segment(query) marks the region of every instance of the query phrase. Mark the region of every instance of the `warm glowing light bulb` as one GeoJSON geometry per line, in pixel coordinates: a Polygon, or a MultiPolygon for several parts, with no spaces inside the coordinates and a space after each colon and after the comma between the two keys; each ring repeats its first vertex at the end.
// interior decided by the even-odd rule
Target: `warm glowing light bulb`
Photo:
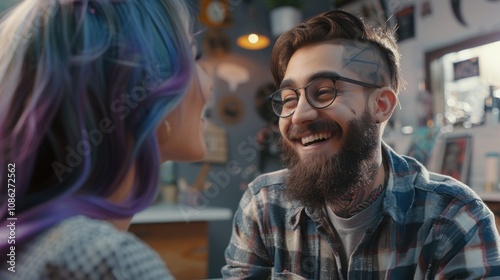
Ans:
{"type": "Polygon", "coordinates": [[[248,34],[244,34],[237,38],[237,43],[240,47],[251,50],[257,50],[262,49],[266,47],[270,44],[270,42],[269,38],[264,35],[255,33],[252,33],[248,34]]]}
{"type": "Polygon", "coordinates": [[[253,44],[257,43],[259,40],[259,36],[256,34],[250,34],[248,37],[248,41],[253,44]]]}

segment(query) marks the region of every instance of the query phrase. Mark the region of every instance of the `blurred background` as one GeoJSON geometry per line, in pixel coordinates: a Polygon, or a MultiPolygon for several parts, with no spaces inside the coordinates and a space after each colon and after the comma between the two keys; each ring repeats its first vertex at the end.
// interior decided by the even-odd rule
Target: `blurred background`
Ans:
{"type": "MultiPolygon", "coordinates": [[[[163,163],[158,201],[147,210],[134,217],[131,231],[154,247],[166,261],[173,274],[179,279],[195,279],[220,278],[220,268],[225,264],[224,251],[230,239],[232,218],[247,184],[260,174],[282,168],[279,158],[277,121],[265,99],[274,90],[269,68],[269,60],[273,44],[281,33],[306,18],[331,9],[342,9],[354,13],[373,26],[399,26],[397,32],[399,47],[402,55],[401,68],[406,85],[399,97],[400,105],[396,110],[384,135],[385,141],[398,152],[414,156],[431,170],[451,175],[468,184],[477,191],[493,210],[498,212],[499,190],[500,131],[499,127],[500,86],[500,0],[461,1],[457,0],[432,1],[428,0],[302,0],[291,1],[265,0],[188,0],[189,4],[198,17],[200,33],[196,37],[203,56],[200,62],[214,82],[214,91],[206,112],[207,129],[206,138],[209,154],[204,161],[195,163],[163,163]]],[[[18,0],[0,0],[0,10],[4,11],[18,0]]]]}

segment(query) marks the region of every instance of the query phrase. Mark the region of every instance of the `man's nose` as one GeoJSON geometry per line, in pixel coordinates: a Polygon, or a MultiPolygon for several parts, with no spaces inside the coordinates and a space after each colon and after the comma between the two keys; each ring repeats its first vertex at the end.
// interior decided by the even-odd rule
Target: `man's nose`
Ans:
{"type": "Polygon", "coordinates": [[[305,92],[302,88],[300,95],[301,94],[296,108],[294,113],[292,116],[292,122],[297,125],[300,125],[306,122],[311,121],[317,118],[318,114],[317,109],[316,109],[310,105],[305,96],[305,92]]]}

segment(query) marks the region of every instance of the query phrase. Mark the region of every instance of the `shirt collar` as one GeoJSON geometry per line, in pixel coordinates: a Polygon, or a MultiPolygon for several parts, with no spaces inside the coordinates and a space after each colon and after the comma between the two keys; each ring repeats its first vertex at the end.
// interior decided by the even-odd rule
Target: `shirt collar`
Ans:
{"type": "Polygon", "coordinates": [[[300,206],[295,208],[291,211],[287,212],[287,220],[291,229],[295,230],[298,226],[301,216],[304,211],[302,211],[306,208],[302,206],[300,206]]]}
{"type": "Polygon", "coordinates": [[[294,203],[296,207],[291,211],[288,212],[287,216],[287,220],[291,228],[294,230],[298,227],[300,221],[303,217],[301,216],[305,215],[315,222],[319,224],[323,224],[327,217],[323,207],[316,208],[301,206],[297,204],[299,203],[294,203]]]}
{"type": "Polygon", "coordinates": [[[386,144],[382,141],[382,149],[384,157],[388,162],[389,168],[389,177],[386,189],[386,195],[384,201],[384,212],[391,216],[394,221],[398,224],[403,225],[406,217],[406,212],[409,210],[413,203],[415,194],[414,183],[418,172],[416,172],[410,168],[409,163],[402,157],[397,154],[386,144]]]}

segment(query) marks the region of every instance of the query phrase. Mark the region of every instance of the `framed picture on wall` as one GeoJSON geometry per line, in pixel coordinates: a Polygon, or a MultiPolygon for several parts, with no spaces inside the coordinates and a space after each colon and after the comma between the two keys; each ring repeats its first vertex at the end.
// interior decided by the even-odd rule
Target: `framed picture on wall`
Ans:
{"type": "Polygon", "coordinates": [[[461,132],[459,133],[448,133],[442,134],[441,149],[441,156],[438,158],[440,165],[439,173],[450,176],[466,184],[468,184],[470,165],[472,154],[472,134],[469,132],[461,132]]]}

